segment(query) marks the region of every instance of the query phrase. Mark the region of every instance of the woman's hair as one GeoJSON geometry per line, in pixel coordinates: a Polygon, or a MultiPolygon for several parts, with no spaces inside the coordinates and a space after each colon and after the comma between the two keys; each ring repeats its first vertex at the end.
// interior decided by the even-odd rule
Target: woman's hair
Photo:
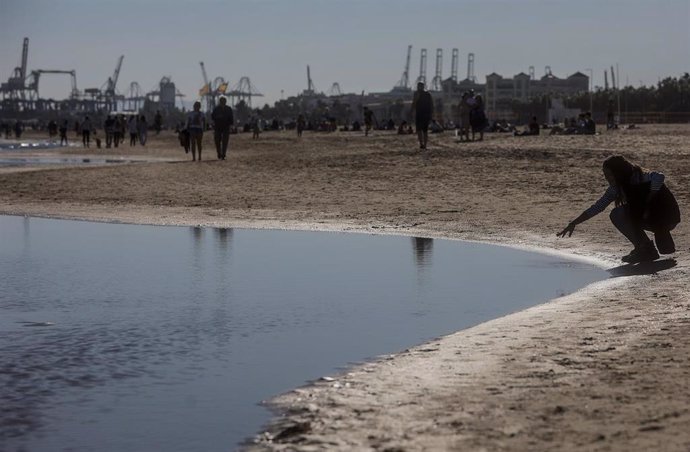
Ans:
{"type": "Polygon", "coordinates": [[[616,207],[622,204],[625,196],[629,193],[632,177],[636,174],[641,177],[643,171],[642,167],[631,162],[619,155],[615,155],[607,158],[603,164],[603,169],[608,169],[614,177],[615,183],[618,189],[618,193],[616,201],[616,207]]]}

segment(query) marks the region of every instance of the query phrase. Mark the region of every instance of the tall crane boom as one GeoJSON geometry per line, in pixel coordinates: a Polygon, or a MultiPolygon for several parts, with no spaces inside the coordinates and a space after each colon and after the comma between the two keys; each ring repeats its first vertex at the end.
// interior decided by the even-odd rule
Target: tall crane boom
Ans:
{"type": "Polygon", "coordinates": [[[411,56],[412,49],[412,45],[408,45],[406,62],[404,71],[400,80],[396,86],[399,88],[403,88],[405,89],[409,88],[409,75],[411,56]]]}
{"type": "Polygon", "coordinates": [[[202,74],[206,88],[207,86],[209,91],[210,91],[209,79],[208,78],[203,61],[202,62],[201,60],[200,65],[202,72],[202,74]]]}
{"type": "Polygon", "coordinates": [[[307,65],[307,78],[308,86],[307,91],[312,94],[316,93],[315,92],[315,87],[311,78],[309,65],[307,65]]]}
{"type": "Polygon", "coordinates": [[[458,48],[453,48],[452,51],[451,72],[451,79],[455,82],[457,82],[459,52],[458,48]]]}
{"type": "Polygon", "coordinates": [[[114,95],[122,64],[125,55],[121,55],[119,58],[114,71],[113,76],[108,79],[106,87],[106,95],[114,95]]]}
{"type": "Polygon", "coordinates": [[[442,67],[443,51],[441,48],[437,48],[436,57],[435,75],[432,81],[432,89],[436,91],[442,91],[442,67]]]}
{"type": "Polygon", "coordinates": [[[29,43],[29,38],[25,37],[23,41],[22,60],[21,64],[20,75],[22,80],[25,80],[27,76],[28,49],[29,43]]]}
{"type": "Polygon", "coordinates": [[[420,52],[420,68],[419,75],[417,79],[417,83],[426,83],[426,78],[427,56],[427,49],[423,48],[420,52]]]}

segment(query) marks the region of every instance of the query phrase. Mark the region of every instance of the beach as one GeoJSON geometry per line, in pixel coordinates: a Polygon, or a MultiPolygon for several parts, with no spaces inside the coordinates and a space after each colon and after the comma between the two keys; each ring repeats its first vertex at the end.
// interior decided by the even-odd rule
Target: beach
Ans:
{"type": "Polygon", "coordinates": [[[614,271],[615,276],[570,295],[329,376],[269,401],[279,415],[251,448],[266,450],[690,450],[690,307],[687,208],[690,197],[690,125],[641,125],[639,129],[607,131],[595,136],[562,136],[514,137],[507,134],[488,134],[483,142],[459,143],[452,133],[430,135],[428,153],[419,153],[415,137],[377,131],[371,136],[350,132],[321,133],[267,132],[254,141],[249,134],[231,135],[227,161],[216,161],[210,133],[205,134],[203,162],[191,162],[170,132],[149,136],[149,145],[108,149],[65,148],[49,154],[105,156],[141,161],[112,165],[5,168],[0,171],[0,214],[147,224],[321,230],[473,240],[578,256],[612,269],[622,265],[619,259],[631,248],[610,223],[607,211],[579,226],[571,238],[556,238],[556,234],[607,189],[600,165],[606,157],[620,153],[645,167],[663,172],[681,207],[682,221],[674,231],[677,253],[656,263],[614,271]]]}

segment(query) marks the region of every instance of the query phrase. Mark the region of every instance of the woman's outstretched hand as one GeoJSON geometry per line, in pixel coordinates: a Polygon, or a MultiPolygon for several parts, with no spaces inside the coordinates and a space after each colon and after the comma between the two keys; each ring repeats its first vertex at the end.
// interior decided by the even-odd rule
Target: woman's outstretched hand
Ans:
{"type": "Polygon", "coordinates": [[[557,233],[558,238],[559,237],[565,237],[567,233],[568,237],[571,237],[573,233],[575,228],[575,224],[571,221],[561,232],[557,233]]]}

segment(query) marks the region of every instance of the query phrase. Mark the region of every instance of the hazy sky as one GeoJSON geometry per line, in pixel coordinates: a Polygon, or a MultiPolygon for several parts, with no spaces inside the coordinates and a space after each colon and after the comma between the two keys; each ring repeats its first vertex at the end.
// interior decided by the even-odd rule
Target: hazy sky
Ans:
{"type": "MultiPolygon", "coordinates": [[[[351,1],[321,0],[190,1],[172,0],[0,0],[0,80],[5,81],[20,63],[22,38],[30,37],[28,69],[76,69],[79,89],[101,86],[113,72],[118,56],[125,55],[117,89],[124,94],[132,81],[137,81],[146,92],[155,88],[162,76],[170,76],[189,102],[195,99],[203,81],[198,61],[204,61],[210,79],[221,75],[233,85],[245,74],[266,97],[255,104],[280,100],[282,89],[286,97],[306,88],[306,65],[310,65],[315,88],[326,92],[337,81],[345,92],[388,91],[403,75],[407,45],[413,45],[410,79],[414,80],[419,72],[419,49],[428,48],[427,77],[434,75],[436,48],[444,49],[443,78],[450,76],[451,48],[460,50],[459,76],[465,78],[467,53],[475,53],[475,73],[480,81],[491,71],[508,77],[534,66],[539,77],[547,64],[558,77],[592,68],[595,85],[603,85],[603,71],[618,62],[623,83],[652,85],[662,77],[690,71],[690,0],[529,0],[431,1],[385,0],[351,1]]],[[[44,76],[41,81],[41,96],[61,98],[69,93],[69,78],[44,76]]]]}

